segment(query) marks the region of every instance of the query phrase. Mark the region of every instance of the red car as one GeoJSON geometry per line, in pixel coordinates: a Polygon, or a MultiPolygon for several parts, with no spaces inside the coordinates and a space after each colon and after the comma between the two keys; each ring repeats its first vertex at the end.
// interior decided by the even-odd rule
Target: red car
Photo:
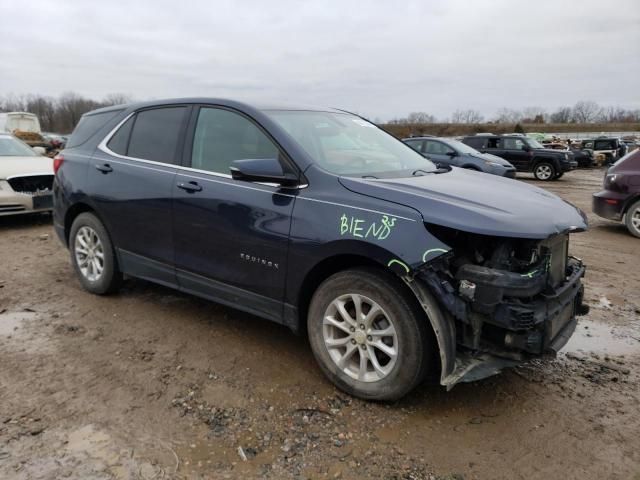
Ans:
{"type": "Polygon", "coordinates": [[[609,168],[605,176],[603,190],[593,195],[593,211],[598,215],[605,218],[624,222],[631,234],[640,238],[640,150],[636,150],[624,156],[609,168]]]}

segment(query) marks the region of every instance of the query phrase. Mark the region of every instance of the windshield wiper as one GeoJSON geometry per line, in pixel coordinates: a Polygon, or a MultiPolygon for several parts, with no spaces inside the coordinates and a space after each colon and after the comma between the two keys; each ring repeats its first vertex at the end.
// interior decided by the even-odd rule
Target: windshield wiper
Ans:
{"type": "Polygon", "coordinates": [[[420,172],[422,172],[424,174],[434,173],[421,169],[417,169],[412,172],[412,176],[423,176],[421,175],[416,175],[420,172]]]}
{"type": "Polygon", "coordinates": [[[363,175],[362,178],[379,179],[379,178],[373,175],[363,175]]]}

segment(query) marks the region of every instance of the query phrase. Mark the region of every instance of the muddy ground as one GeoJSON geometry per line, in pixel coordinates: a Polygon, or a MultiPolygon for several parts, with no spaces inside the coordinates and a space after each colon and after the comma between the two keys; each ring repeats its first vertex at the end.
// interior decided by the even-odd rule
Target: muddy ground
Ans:
{"type": "MultiPolygon", "coordinates": [[[[71,270],[67,254],[54,235],[49,216],[0,218],[0,479],[327,478],[446,479],[640,479],[640,240],[630,236],[622,226],[590,215],[591,231],[573,236],[570,252],[588,263],[586,299],[592,308],[564,353],[557,360],[537,362],[476,383],[459,385],[448,393],[436,386],[424,386],[396,404],[367,403],[349,397],[334,389],[317,369],[306,341],[285,328],[221,306],[142,281],[128,280],[121,294],[101,298],[82,291],[71,270]]],[[[541,185],[590,212],[590,195],[601,186],[602,170],[569,173],[558,182],[541,185]]]]}

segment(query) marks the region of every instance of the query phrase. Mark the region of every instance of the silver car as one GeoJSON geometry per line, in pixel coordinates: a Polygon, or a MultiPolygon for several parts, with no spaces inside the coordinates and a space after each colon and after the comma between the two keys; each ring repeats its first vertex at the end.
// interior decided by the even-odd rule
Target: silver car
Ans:
{"type": "Polygon", "coordinates": [[[38,153],[29,146],[12,135],[0,133],[0,216],[39,212],[44,212],[52,210],[52,185],[54,176],[52,160],[38,153]]]}

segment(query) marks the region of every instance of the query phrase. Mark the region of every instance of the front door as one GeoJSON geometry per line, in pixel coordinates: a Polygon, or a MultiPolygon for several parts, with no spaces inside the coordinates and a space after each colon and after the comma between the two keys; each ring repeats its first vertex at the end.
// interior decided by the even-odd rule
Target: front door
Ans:
{"type": "Polygon", "coordinates": [[[229,109],[212,107],[201,107],[194,113],[188,137],[189,142],[185,150],[186,168],[181,169],[173,183],[175,258],[178,280],[182,288],[211,298],[280,321],[282,314],[290,223],[295,197],[291,192],[270,184],[254,183],[231,179],[229,167],[234,160],[257,158],[281,158],[281,152],[268,135],[246,116],[229,109]]]}
{"type": "Polygon", "coordinates": [[[425,155],[436,163],[446,165],[459,166],[460,162],[460,157],[455,155],[455,151],[447,145],[441,142],[434,140],[425,140],[425,155]]]}
{"type": "Polygon", "coordinates": [[[177,171],[180,138],[186,125],[188,106],[170,106],[139,111],[127,119],[112,136],[97,149],[89,167],[89,189],[93,205],[99,216],[105,223],[118,254],[122,270],[142,278],[150,278],[161,283],[176,285],[173,267],[173,233],[171,215],[172,191],[177,171]]]}
{"type": "Polygon", "coordinates": [[[530,156],[529,152],[525,150],[527,146],[525,142],[522,138],[514,137],[503,137],[501,140],[501,148],[503,152],[500,156],[510,162],[519,171],[529,171],[530,156]]]}

